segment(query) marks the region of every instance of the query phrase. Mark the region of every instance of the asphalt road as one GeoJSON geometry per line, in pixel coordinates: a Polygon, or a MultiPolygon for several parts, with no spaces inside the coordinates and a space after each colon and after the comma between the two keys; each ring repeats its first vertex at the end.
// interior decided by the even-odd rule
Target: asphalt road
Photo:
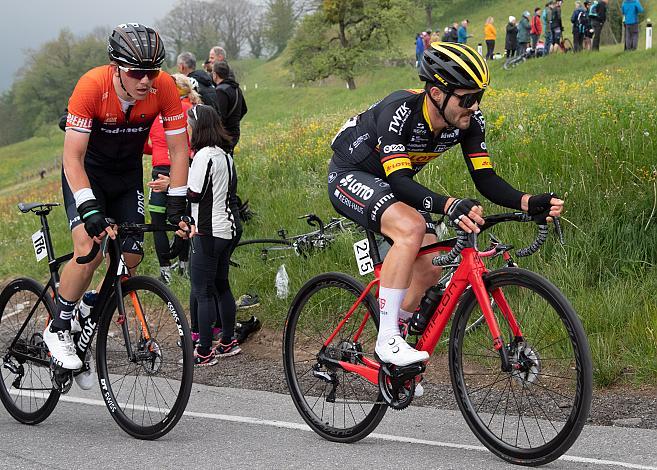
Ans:
{"type": "MultiPolygon", "coordinates": [[[[483,448],[470,431],[458,412],[416,407],[399,412],[390,410],[374,434],[356,444],[336,444],[323,440],[304,424],[288,396],[266,392],[195,385],[186,414],[171,433],[156,442],[138,441],[123,433],[108,414],[97,388],[85,393],[74,387],[44,423],[31,427],[17,423],[0,406],[0,468],[22,469],[107,468],[200,468],[243,468],[328,469],[359,468],[394,469],[421,468],[452,469],[491,469],[516,468],[502,461],[483,448]]],[[[552,469],[603,469],[616,468],[657,469],[657,431],[611,427],[587,427],[567,455],[545,467],[552,469]]]]}

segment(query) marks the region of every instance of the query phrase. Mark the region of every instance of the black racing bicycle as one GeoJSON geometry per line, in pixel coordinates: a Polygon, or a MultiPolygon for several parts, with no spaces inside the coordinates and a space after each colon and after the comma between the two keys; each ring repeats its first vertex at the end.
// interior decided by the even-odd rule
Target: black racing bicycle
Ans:
{"type": "MultiPolygon", "coordinates": [[[[145,276],[130,277],[121,252],[121,240],[147,232],[178,230],[174,225],[119,224],[116,239],[107,241],[109,262],[96,302],[80,332],[73,335],[77,353],[83,362],[98,329],[95,352],[99,383],[103,399],[112,417],[125,432],[138,439],[156,439],[171,431],[182,416],[188,401],[193,381],[193,347],[189,329],[182,306],[173,293],[158,280],[145,276]]],[[[42,334],[55,312],[54,300],[59,284],[59,267],[74,257],[72,253],[56,258],[46,217],[58,203],[19,203],[21,213],[33,212],[40,218],[42,229],[32,237],[37,260],[47,257],[51,277],[45,286],[32,279],[23,277],[12,280],[0,293],[0,353],[2,357],[0,389],[0,399],[12,417],[24,424],[39,424],[52,413],[61,395],[71,390],[74,372],[54,366],[42,334]]],[[[95,243],[90,254],[76,259],[77,263],[89,263],[96,257],[100,248],[95,243]]]]}
{"type": "Polygon", "coordinates": [[[293,253],[298,256],[305,258],[314,253],[328,248],[340,233],[349,231],[357,227],[353,222],[343,217],[337,218],[332,218],[326,223],[317,215],[310,213],[297,218],[304,219],[314,230],[290,237],[287,230],[279,229],[277,233],[278,238],[260,238],[241,240],[236,247],[255,245],[261,245],[260,258],[264,261],[269,261],[285,257],[293,253]]]}

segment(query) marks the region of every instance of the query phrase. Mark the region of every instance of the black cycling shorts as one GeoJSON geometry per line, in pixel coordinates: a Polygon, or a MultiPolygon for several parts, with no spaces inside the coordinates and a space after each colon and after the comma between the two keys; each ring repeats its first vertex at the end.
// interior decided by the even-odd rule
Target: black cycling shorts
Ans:
{"type": "MultiPolygon", "coordinates": [[[[125,174],[117,174],[107,173],[103,174],[99,171],[90,171],[86,168],[87,175],[91,184],[91,188],[105,215],[113,219],[118,223],[126,222],[143,224],[145,220],[145,206],[143,188],[143,173],[141,169],[131,171],[125,174]]],[[[78,213],[73,194],[62,169],[62,184],[65,207],[71,231],[75,227],[83,223],[78,213]]],[[[123,243],[123,252],[142,254],[143,234],[141,235],[125,239],[123,243]]]]}
{"type": "MultiPolygon", "coordinates": [[[[394,203],[398,202],[388,183],[383,179],[362,170],[336,165],[333,159],[329,164],[328,185],[329,199],[337,212],[367,229],[381,234],[381,217],[385,210],[394,203]]],[[[422,211],[418,211],[426,219],[426,233],[437,235],[436,226],[429,213],[422,211]]]]}

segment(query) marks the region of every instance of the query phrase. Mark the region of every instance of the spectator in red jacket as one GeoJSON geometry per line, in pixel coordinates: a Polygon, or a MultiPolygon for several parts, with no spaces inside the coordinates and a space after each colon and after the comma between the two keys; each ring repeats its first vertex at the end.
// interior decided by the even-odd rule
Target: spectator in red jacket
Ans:
{"type": "MultiPolygon", "coordinates": [[[[167,200],[167,191],[169,184],[170,161],[166,139],[161,115],[154,120],[149,134],[149,138],[144,147],[144,154],[152,155],[152,181],[147,183],[150,189],[149,200],[149,209],[152,223],[163,225],[167,223],[165,212],[167,200]]],[[[166,259],[161,255],[169,252],[169,241],[166,232],[154,232],[155,249],[160,267],[160,279],[167,284],[171,281],[171,275],[170,260],[166,259]]],[[[200,95],[193,90],[189,78],[182,74],[171,75],[176,82],[183,110],[183,115],[187,115],[186,111],[194,105],[201,103],[200,95]]],[[[180,254],[179,269],[183,271],[187,262],[187,257],[184,249],[180,254]]]]}
{"type": "Polygon", "coordinates": [[[538,42],[543,31],[542,25],[541,14],[542,11],[540,7],[534,9],[534,14],[531,20],[531,26],[530,33],[531,45],[532,49],[536,49],[538,42]]]}

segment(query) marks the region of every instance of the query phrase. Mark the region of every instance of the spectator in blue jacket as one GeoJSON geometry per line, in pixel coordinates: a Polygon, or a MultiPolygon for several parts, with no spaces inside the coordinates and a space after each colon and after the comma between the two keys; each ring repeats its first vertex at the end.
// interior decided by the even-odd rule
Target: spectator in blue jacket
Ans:
{"type": "Polygon", "coordinates": [[[420,62],[421,61],[424,49],[424,42],[421,33],[417,33],[416,38],[416,67],[418,67],[420,62]]]}
{"type": "Polygon", "coordinates": [[[461,26],[458,29],[458,42],[463,44],[467,43],[467,38],[470,37],[467,32],[467,26],[469,25],[469,21],[466,19],[461,22],[461,26]]]}
{"type": "Polygon", "coordinates": [[[639,0],[624,0],[622,4],[622,11],[625,28],[625,50],[636,50],[638,46],[639,24],[639,20],[638,15],[644,12],[644,10],[639,0]]]}

